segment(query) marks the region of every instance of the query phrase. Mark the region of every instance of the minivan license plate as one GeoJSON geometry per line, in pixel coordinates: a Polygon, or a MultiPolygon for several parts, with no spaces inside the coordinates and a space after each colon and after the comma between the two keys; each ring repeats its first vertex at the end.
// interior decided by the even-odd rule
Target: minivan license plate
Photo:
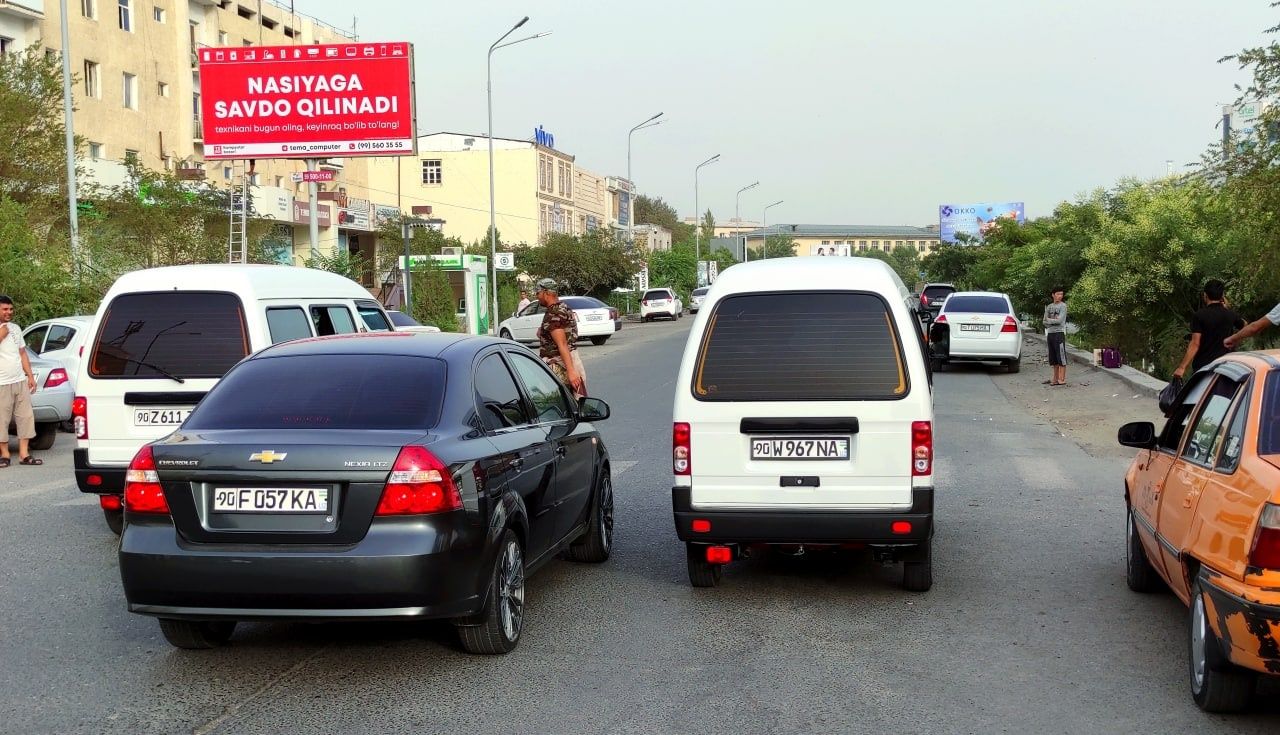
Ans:
{"type": "Polygon", "coordinates": [[[182,424],[190,413],[191,409],[134,409],[134,425],[139,426],[178,426],[182,424]]]}
{"type": "Polygon", "coordinates": [[[312,513],[321,514],[329,512],[329,488],[216,488],[213,492],[212,512],[231,513],[312,513]]]}
{"type": "Polygon", "coordinates": [[[850,456],[850,440],[846,437],[752,437],[751,442],[751,460],[848,460],[850,456]]]}

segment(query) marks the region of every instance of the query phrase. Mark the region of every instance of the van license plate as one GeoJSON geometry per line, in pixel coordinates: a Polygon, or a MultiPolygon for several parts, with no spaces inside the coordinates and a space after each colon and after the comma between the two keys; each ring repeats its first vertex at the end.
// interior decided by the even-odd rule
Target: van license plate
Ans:
{"type": "Polygon", "coordinates": [[[329,509],[329,488],[216,488],[213,492],[212,511],[217,512],[242,513],[327,513],[329,509]]]}
{"type": "Polygon", "coordinates": [[[845,461],[850,458],[850,440],[846,437],[752,437],[751,442],[751,460],[830,460],[845,461]]]}
{"type": "Polygon", "coordinates": [[[192,410],[189,409],[134,409],[134,425],[139,426],[177,426],[183,423],[192,410]]]}

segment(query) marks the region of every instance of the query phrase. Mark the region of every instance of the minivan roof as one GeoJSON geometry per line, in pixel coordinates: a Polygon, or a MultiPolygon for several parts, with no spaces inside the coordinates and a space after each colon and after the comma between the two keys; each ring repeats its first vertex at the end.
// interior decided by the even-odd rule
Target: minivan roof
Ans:
{"type": "Polygon", "coordinates": [[[249,294],[258,299],[299,298],[373,298],[368,291],[348,278],[326,271],[302,267],[278,265],[201,264],[163,267],[130,272],[119,277],[108,292],[107,299],[121,293],[167,291],[219,291],[249,294]]]}
{"type": "Polygon", "coordinates": [[[821,290],[838,291],[859,290],[890,294],[908,295],[906,287],[894,271],[884,262],[876,259],[855,257],[835,258],[788,257],[755,261],[731,266],[719,274],[713,289],[717,294],[798,290],[805,291],[821,290]]]}

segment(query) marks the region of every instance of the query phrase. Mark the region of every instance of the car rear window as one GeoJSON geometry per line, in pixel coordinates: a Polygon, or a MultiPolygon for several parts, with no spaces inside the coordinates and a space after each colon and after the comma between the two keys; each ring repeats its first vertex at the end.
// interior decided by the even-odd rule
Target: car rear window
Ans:
{"type": "Polygon", "coordinates": [[[945,303],[945,311],[953,313],[1011,314],[1007,300],[997,296],[960,296],[954,295],[945,303]]]}
{"type": "Polygon", "coordinates": [[[907,396],[909,385],[900,339],[885,301],[875,294],[848,292],[798,292],[792,293],[744,294],[721,299],[710,318],[698,354],[692,385],[694,397],[702,401],[812,401],[893,400],[907,396]]]}
{"type": "Polygon", "coordinates": [[[642,300],[652,300],[667,299],[671,298],[670,293],[664,290],[649,290],[643,295],[642,300]]]}
{"type": "Polygon", "coordinates": [[[693,289],[692,294],[694,296],[703,296],[708,293],[709,289],[705,287],[693,289]]]}
{"type": "Polygon", "coordinates": [[[251,351],[241,301],[233,294],[209,292],[172,292],[123,294],[114,298],[108,308],[90,359],[90,374],[99,378],[151,378],[171,376],[181,378],[219,378],[251,351]]]}
{"type": "Polygon", "coordinates": [[[400,311],[388,311],[388,316],[393,324],[398,327],[409,326],[420,326],[419,322],[410,316],[400,311]]]}
{"type": "Polygon", "coordinates": [[[603,302],[591,297],[561,297],[561,301],[567,304],[570,308],[575,310],[584,309],[590,309],[609,308],[603,302]]]}
{"type": "Polygon", "coordinates": [[[941,296],[945,296],[955,292],[957,290],[953,287],[947,286],[928,286],[923,290],[923,295],[933,298],[941,296]]]}
{"type": "Polygon", "coordinates": [[[265,357],[245,362],[225,377],[200,403],[184,426],[192,430],[258,429],[426,430],[437,423],[445,387],[445,364],[438,359],[395,355],[341,355],[325,354],[265,357]]]}

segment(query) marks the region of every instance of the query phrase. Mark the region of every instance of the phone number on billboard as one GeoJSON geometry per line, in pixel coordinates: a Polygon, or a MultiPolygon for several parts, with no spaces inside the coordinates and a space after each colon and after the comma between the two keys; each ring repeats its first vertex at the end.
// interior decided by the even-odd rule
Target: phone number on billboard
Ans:
{"type": "Polygon", "coordinates": [[[399,150],[404,148],[404,144],[399,141],[363,141],[355,143],[357,150],[399,150]]]}

